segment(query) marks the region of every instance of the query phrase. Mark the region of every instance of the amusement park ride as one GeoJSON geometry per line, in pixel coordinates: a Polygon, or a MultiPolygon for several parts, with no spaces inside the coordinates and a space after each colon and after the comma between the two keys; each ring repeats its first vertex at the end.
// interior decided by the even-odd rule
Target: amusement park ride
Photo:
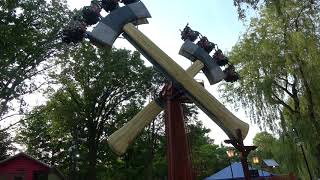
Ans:
{"type": "MultiPolygon", "coordinates": [[[[75,16],[67,27],[63,30],[63,41],[66,43],[77,43],[86,38],[99,47],[111,47],[120,34],[126,39],[162,73],[166,77],[168,81],[162,90],[158,98],[152,101],[121,128],[112,134],[108,139],[108,143],[111,148],[117,155],[121,155],[125,153],[128,147],[145,127],[156,118],[156,117],[164,108],[165,112],[165,118],[167,142],[168,176],[168,180],[190,180],[194,178],[189,157],[184,125],[183,113],[181,105],[186,100],[193,102],[204,112],[227,134],[230,140],[225,141],[235,146],[243,155],[241,159],[245,165],[247,155],[255,147],[249,146],[243,146],[243,140],[247,134],[250,126],[236,117],[226,108],[199,83],[192,78],[202,70],[208,79],[211,85],[219,82],[224,79],[227,82],[234,82],[238,80],[239,76],[235,71],[234,66],[229,63],[228,59],[216,45],[203,36],[198,32],[193,30],[187,25],[181,33],[181,38],[184,42],[179,52],[179,54],[194,62],[187,70],[183,69],[139,30],[135,26],[148,23],[147,18],[151,17],[147,9],[141,1],[137,0],[105,0],[97,1],[93,0],[90,6],[84,7],[79,15],[75,16]],[[102,9],[110,13],[103,18],[100,14],[102,9]],[[87,26],[97,24],[91,32],[87,31],[87,26]],[[215,49],[213,56],[208,54],[215,49]],[[222,71],[221,67],[227,65],[222,71]],[[197,43],[193,42],[199,39],[197,43]]],[[[245,172],[246,179],[250,179],[250,174],[245,172]]],[[[246,166],[244,170],[248,170],[246,166]]]]}

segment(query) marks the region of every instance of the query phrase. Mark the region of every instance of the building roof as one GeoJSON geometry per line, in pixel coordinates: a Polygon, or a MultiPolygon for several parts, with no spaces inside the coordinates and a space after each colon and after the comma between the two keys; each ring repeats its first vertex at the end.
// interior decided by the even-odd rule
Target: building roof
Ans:
{"type": "Polygon", "coordinates": [[[41,161],[36,159],[29,155],[23,152],[21,152],[13,156],[11,156],[1,161],[0,160],[0,165],[12,160],[13,160],[19,157],[25,157],[42,165],[43,166],[47,167],[48,168],[52,168],[52,167],[45,163],[41,161]]]}
{"type": "Polygon", "coordinates": [[[36,162],[41,165],[48,168],[49,170],[50,168],[50,172],[52,172],[59,176],[60,178],[65,179],[65,177],[63,175],[56,167],[52,166],[49,165],[41,161],[36,159],[29,155],[23,152],[21,152],[13,156],[7,158],[1,161],[0,162],[0,167],[3,164],[8,163],[8,162],[13,160],[19,157],[25,157],[31,160],[36,162]]]}
{"type": "Polygon", "coordinates": [[[279,167],[279,165],[275,160],[271,159],[264,159],[263,161],[266,166],[269,167],[274,167],[272,168],[276,167],[279,167]]]}
{"type": "MultiPolygon", "coordinates": [[[[211,176],[208,177],[204,180],[219,180],[228,179],[232,179],[232,175],[231,170],[232,167],[233,177],[235,179],[239,179],[244,178],[244,172],[243,174],[242,164],[239,162],[235,162],[231,164],[231,168],[228,166],[220,171],[216,173],[211,176]]],[[[258,170],[259,176],[262,177],[267,177],[275,175],[268,172],[260,170],[258,170]]],[[[248,169],[252,169],[254,168],[250,168],[248,169]]]]}

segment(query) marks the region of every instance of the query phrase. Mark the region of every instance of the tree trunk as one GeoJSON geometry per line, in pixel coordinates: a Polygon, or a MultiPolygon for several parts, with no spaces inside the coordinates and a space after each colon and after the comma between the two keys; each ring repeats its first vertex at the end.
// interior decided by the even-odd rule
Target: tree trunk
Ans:
{"type": "Polygon", "coordinates": [[[97,158],[97,145],[95,136],[96,132],[96,130],[93,125],[88,127],[88,136],[89,134],[88,141],[88,150],[89,148],[88,157],[89,163],[87,179],[94,180],[98,179],[97,178],[96,166],[97,158]]]}
{"type": "Polygon", "coordinates": [[[293,78],[294,76],[294,81],[292,87],[292,96],[293,94],[292,98],[294,103],[294,124],[295,124],[299,121],[301,120],[300,103],[300,100],[298,94],[297,85],[298,87],[298,79],[296,75],[294,73],[293,78]]]}
{"type": "MultiPolygon", "coordinates": [[[[316,157],[319,164],[320,161],[320,144],[317,144],[316,149],[316,157]]],[[[318,163],[317,172],[318,177],[320,177],[320,167],[318,163]]]]}
{"type": "Polygon", "coordinates": [[[148,161],[146,161],[145,168],[146,180],[152,180],[153,178],[153,161],[155,152],[156,144],[156,138],[155,125],[155,121],[153,121],[151,125],[152,127],[148,135],[149,151],[147,157],[148,155],[148,161]]]}
{"type": "MultiPolygon", "coordinates": [[[[295,57],[298,64],[298,69],[301,76],[302,81],[305,89],[305,93],[307,101],[309,119],[315,129],[317,134],[319,135],[318,132],[320,129],[320,125],[316,120],[316,118],[314,110],[314,103],[312,98],[312,94],[309,82],[308,81],[303,70],[303,68],[305,65],[304,61],[301,59],[300,58],[298,54],[296,54],[295,57]]],[[[298,20],[296,17],[295,24],[295,31],[299,33],[299,29],[298,20]]]]}
{"type": "Polygon", "coordinates": [[[96,176],[97,172],[96,174],[96,169],[97,153],[97,148],[92,146],[90,146],[89,149],[89,164],[88,171],[89,169],[88,175],[88,179],[92,180],[96,180],[97,177],[96,176]]]}
{"type": "Polygon", "coordinates": [[[283,112],[280,108],[279,110],[280,118],[280,124],[281,126],[283,138],[287,133],[287,126],[283,112]]]}
{"type": "Polygon", "coordinates": [[[320,130],[320,124],[317,122],[315,113],[314,108],[315,107],[310,86],[308,81],[305,76],[305,74],[301,66],[300,64],[299,69],[302,79],[305,89],[305,93],[307,101],[308,111],[309,119],[312,124],[315,128],[317,135],[320,130]]]}

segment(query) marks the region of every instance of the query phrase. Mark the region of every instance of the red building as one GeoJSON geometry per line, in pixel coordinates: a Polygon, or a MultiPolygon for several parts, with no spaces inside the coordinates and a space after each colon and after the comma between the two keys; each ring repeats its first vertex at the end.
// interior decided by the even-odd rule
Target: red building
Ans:
{"type": "Polygon", "coordinates": [[[55,168],[48,165],[24,153],[20,153],[16,155],[8,158],[2,161],[0,161],[0,180],[63,180],[65,179],[61,173],[55,168]]]}

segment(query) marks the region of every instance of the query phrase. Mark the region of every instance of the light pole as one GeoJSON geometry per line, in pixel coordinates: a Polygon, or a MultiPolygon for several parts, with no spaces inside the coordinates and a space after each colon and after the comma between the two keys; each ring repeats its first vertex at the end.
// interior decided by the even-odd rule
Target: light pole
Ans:
{"type": "MultiPolygon", "coordinates": [[[[259,165],[260,166],[263,178],[264,179],[265,179],[262,167],[260,160],[258,156],[256,155],[254,156],[253,156],[252,160],[253,164],[259,165]]],[[[258,172],[259,174],[259,170],[258,168],[258,172]]],[[[259,175],[260,177],[260,174],[259,175]]]]}
{"type": "Polygon", "coordinates": [[[227,152],[228,157],[229,161],[230,168],[232,177],[233,180],[234,177],[232,168],[231,159],[232,158],[233,158],[235,154],[235,150],[231,149],[228,149],[227,152]]]}
{"type": "Polygon", "coordinates": [[[230,139],[228,140],[223,141],[228,144],[232,144],[240,153],[240,159],[242,166],[245,179],[246,180],[251,180],[251,175],[249,169],[247,158],[249,154],[249,153],[257,148],[256,146],[245,146],[243,142],[243,139],[242,134],[240,129],[238,129],[236,130],[237,134],[237,138],[230,139]]]}
{"type": "Polygon", "coordinates": [[[298,136],[298,132],[294,127],[292,130],[294,134],[294,138],[295,142],[301,149],[303,156],[308,172],[310,179],[311,180],[313,179],[312,176],[309,166],[305,153],[303,146],[303,142],[300,139],[299,134],[298,136]]]}

